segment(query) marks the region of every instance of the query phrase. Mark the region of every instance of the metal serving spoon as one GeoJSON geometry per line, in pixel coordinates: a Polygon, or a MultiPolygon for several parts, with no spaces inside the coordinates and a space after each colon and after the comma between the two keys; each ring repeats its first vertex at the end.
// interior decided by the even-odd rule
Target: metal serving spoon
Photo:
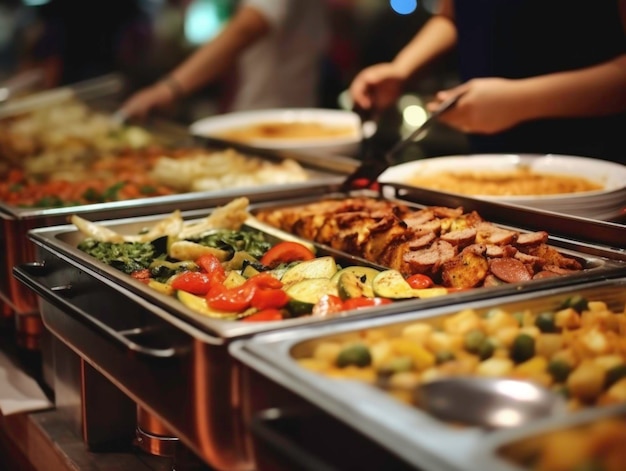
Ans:
{"type": "Polygon", "coordinates": [[[421,385],[414,390],[413,397],[416,406],[443,420],[492,429],[518,426],[531,421],[566,412],[566,404],[563,397],[537,384],[522,380],[480,377],[450,377],[431,381],[421,385]]]}

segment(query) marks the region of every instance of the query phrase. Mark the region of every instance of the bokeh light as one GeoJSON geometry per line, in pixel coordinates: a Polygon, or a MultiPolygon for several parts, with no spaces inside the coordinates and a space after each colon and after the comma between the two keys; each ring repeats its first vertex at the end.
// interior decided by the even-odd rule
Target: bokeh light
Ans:
{"type": "Polygon", "coordinates": [[[397,13],[403,15],[407,15],[413,13],[417,8],[418,4],[417,0],[390,0],[390,5],[393,10],[397,13]]]}
{"type": "Polygon", "coordinates": [[[190,4],[186,12],[185,23],[184,27],[185,33],[185,37],[190,44],[196,45],[200,45],[214,38],[222,29],[227,19],[227,12],[223,0],[193,0],[190,4]]]}

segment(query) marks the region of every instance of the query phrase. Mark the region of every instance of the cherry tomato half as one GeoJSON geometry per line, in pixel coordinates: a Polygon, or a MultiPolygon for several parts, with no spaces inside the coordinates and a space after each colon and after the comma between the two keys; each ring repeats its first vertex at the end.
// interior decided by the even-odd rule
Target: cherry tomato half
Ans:
{"type": "Polygon", "coordinates": [[[344,311],[343,302],[339,296],[331,295],[323,295],[319,300],[314,306],[312,310],[312,315],[317,316],[326,316],[334,314],[339,312],[344,311]]]}
{"type": "Polygon", "coordinates": [[[407,278],[407,281],[411,287],[411,288],[416,289],[424,289],[432,287],[434,283],[431,278],[426,275],[422,274],[414,274],[407,278]]]}
{"type": "Polygon", "coordinates": [[[374,297],[376,298],[359,297],[354,298],[349,298],[343,302],[343,309],[348,310],[357,309],[383,305],[392,303],[392,300],[386,298],[374,297]]]}

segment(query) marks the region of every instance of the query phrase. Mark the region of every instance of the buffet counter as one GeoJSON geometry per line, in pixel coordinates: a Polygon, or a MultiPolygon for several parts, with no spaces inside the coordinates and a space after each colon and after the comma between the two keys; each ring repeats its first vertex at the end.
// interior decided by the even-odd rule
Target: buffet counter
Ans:
{"type": "MultiPolygon", "coordinates": [[[[67,403],[71,401],[71,392],[61,390],[56,394],[58,406],[53,409],[4,415],[0,411],[0,469],[8,471],[78,471],[170,471],[176,463],[176,469],[187,471],[211,471],[211,469],[184,450],[175,458],[154,455],[146,453],[129,441],[127,445],[100,451],[92,451],[85,443],[80,430],[68,411],[67,403]]],[[[24,372],[37,381],[49,396],[53,395],[47,386],[41,370],[41,358],[36,358],[38,353],[27,350],[16,349],[10,342],[2,341],[0,345],[0,351],[21,367],[24,372]]]]}

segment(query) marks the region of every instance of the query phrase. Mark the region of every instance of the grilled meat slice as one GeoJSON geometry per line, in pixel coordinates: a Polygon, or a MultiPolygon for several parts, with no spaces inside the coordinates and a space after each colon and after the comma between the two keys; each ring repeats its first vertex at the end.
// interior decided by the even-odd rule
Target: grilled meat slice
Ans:
{"type": "Polygon", "coordinates": [[[364,197],[354,197],[343,200],[326,200],[309,204],[259,212],[256,218],[291,233],[399,271],[406,276],[418,273],[427,274],[445,286],[465,288],[487,285],[525,281],[541,273],[540,277],[582,270],[578,260],[565,256],[546,244],[549,235],[544,231],[525,233],[499,227],[485,220],[475,211],[464,213],[462,208],[428,207],[414,210],[401,203],[364,197]]]}

